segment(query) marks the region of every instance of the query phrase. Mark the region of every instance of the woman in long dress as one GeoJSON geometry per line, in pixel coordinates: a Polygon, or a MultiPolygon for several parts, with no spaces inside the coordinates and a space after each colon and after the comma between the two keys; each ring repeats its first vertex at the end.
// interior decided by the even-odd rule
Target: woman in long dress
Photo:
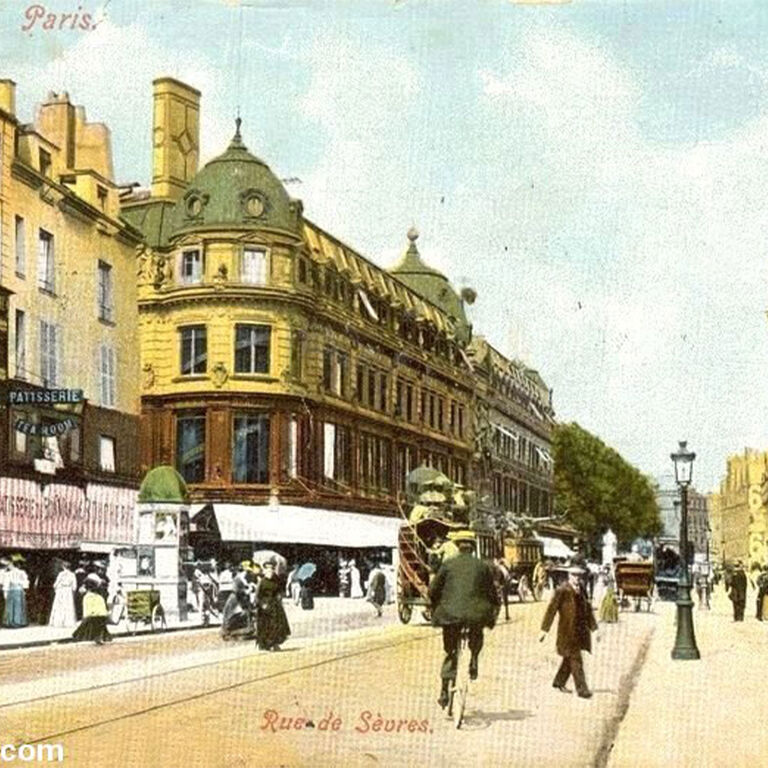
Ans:
{"type": "Polygon", "coordinates": [[[357,567],[354,559],[349,561],[350,581],[350,598],[362,598],[364,595],[362,588],[360,571],[357,567]]]}
{"type": "Polygon", "coordinates": [[[275,567],[272,562],[266,562],[263,566],[263,574],[258,586],[256,594],[256,641],[259,649],[264,650],[277,651],[290,634],[290,629],[282,603],[282,590],[276,578],[275,567]]]}
{"type": "Polygon", "coordinates": [[[72,635],[75,640],[92,640],[98,645],[111,641],[112,637],[107,629],[108,612],[104,598],[100,593],[101,580],[96,574],[90,574],[86,577],[85,584],[86,592],[83,599],[83,619],[72,635]]]}
{"type": "Polygon", "coordinates": [[[379,617],[382,616],[382,608],[386,600],[386,578],[378,563],[375,563],[369,575],[367,600],[373,605],[379,617]]]}
{"type": "Polygon", "coordinates": [[[604,573],[604,580],[605,590],[599,608],[598,617],[601,622],[608,623],[616,623],[619,619],[619,608],[615,590],[616,585],[615,578],[609,567],[604,573]]]}
{"type": "Polygon", "coordinates": [[[54,598],[49,620],[49,627],[72,627],[77,623],[75,611],[74,595],[77,587],[77,579],[69,563],[63,562],[61,571],[57,575],[54,585],[54,598]]]}

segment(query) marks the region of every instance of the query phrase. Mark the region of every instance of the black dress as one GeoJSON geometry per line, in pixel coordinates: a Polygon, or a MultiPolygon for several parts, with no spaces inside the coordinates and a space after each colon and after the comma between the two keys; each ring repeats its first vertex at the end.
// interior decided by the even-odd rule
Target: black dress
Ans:
{"type": "Polygon", "coordinates": [[[285,612],[282,605],[282,590],[276,580],[264,577],[259,584],[257,594],[257,604],[256,639],[258,647],[266,651],[281,645],[290,634],[290,630],[285,612]]]}

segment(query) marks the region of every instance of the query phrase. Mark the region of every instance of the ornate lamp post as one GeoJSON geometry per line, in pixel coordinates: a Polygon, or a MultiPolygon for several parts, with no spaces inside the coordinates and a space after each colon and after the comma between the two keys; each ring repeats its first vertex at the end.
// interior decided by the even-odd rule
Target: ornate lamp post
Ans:
{"type": "Polygon", "coordinates": [[[680,490],[681,501],[680,548],[682,565],[681,574],[678,582],[677,605],[677,632],[675,644],[671,654],[673,659],[700,659],[700,654],[696,644],[693,621],[693,602],[690,597],[691,585],[688,564],[687,491],[692,479],[692,470],[695,453],[687,451],[687,441],[680,441],[678,451],[670,455],[675,467],[675,478],[680,490]]]}

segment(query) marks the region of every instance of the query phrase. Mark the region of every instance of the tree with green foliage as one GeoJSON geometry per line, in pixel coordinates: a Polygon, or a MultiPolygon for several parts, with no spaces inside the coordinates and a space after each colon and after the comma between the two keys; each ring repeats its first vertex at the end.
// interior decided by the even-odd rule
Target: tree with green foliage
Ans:
{"type": "Polygon", "coordinates": [[[627,546],[637,537],[651,538],[662,531],[662,523],[652,481],[622,458],[620,454],[576,423],[557,425],[554,430],[552,445],[554,459],[555,511],[587,537],[595,549],[599,547],[602,534],[610,527],[622,545],[627,546]]]}

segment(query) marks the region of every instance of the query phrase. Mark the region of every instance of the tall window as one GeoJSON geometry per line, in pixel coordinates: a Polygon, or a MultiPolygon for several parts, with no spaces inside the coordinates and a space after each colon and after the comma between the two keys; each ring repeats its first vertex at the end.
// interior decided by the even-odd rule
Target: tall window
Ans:
{"type": "Polygon", "coordinates": [[[324,451],[323,466],[323,477],[342,483],[349,483],[351,476],[351,437],[350,430],[344,426],[326,422],[323,426],[323,447],[324,451]]]}
{"type": "Polygon", "coordinates": [[[101,435],[100,438],[100,469],[106,472],[115,472],[115,441],[113,437],[101,435]]]}
{"type": "Polygon", "coordinates": [[[267,253],[262,249],[247,248],[243,250],[241,276],[243,282],[252,284],[263,285],[267,283],[267,253]]]}
{"type": "Polygon", "coordinates": [[[23,217],[15,216],[15,268],[16,274],[22,277],[26,275],[26,246],[25,221],[23,217]]]}
{"type": "Polygon", "coordinates": [[[269,439],[270,425],[269,416],[265,414],[236,414],[234,421],[233,471],[233,481],[237,483],[250,483],[267,484],[269,480],[269,439]]]}
{"type": "Polygon", "coordinates": [[[269,373],[270,365],[270,346],[271,330],[270,326],[258,325],[236,325],[235,362],[235,372],[240,373],[269,373]]]}
{"type": "Polygon", "coordinates": [[[15,375],[17,379],[26,379],[26,322],[25,313],[21,310],[17,309],[15,315],[15,375]]]}
{"type": "Polygon", "coordinates": [[[206,418],[204,412],[190,412],[182,414],[177,417],[177,432],[176,459],[177,469],[186,482],[196,483],[205,481],[205,446],[206,418]]]}
{"type": "Polygon", "coordinates": [[[205,326],[189,326],[181,329],[181,375],[204,374],[207,369],[207,335],[205,326]]]}
{"type": "Polygon", "coordinates": [[[304,346],[305,333],[301,330],[292,330],[291,335],[291,360],[290,369],[292,378],[300,382],[303,378],[303,368],[304,346]]]}
{"type": "Polygon", "coordinates": [[[341,397],[346,397],[347,391],[347,384],[349,372],[349,361],[346,353],[331,347],[325,347],[323,351],[323,386],[324,390],[341,397]]]}
{"type": "Polygon", "coordinates": [[[45,386],[55,386],[58,381],[58,364],[59,360],[58,349],[59,340],[56,326],[45,321],[40,321],[40,375],[45,386]]]}
{"type": "Polygon", "coordinates": [[[109,321],[113,320],[113,298],[112,275],[112,266],[100,260],[98,263],[98,315],[99,319],[109,321]]]}
{"type": "Polygon", "coordinates": [[[100,350],[100,383],[101,405],[107,407],[115,407],[115,381],[116,365],[115,350],[111,347],[107,345],[101,345],[100,350]]]}
{"type": "Polygon", "coordinates": [[[54,248],[54,236],[43,229],[39,230],[38,255],[38,287],[43,290],[53,293],[55,289],[54,248]]]}
{"type": "Polygon", "coordinates": [[[200,283],[202,280],[203,264],[201,250],[190,250],[182,253],[181,260],[181,268],[180,272],[181,278],[181,282],[185,284],[191,284],[200,283]]]}

